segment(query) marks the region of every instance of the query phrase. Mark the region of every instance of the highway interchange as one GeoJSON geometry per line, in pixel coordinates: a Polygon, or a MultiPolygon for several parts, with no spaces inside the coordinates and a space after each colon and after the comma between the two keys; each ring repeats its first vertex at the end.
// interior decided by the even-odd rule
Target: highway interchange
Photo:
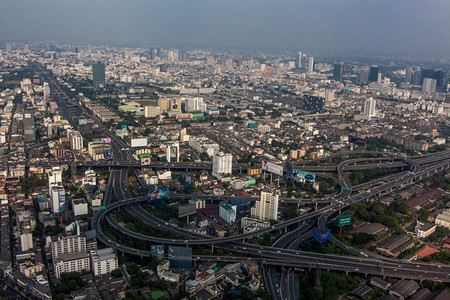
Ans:
{"type": "MultiPolygon", "coordinates": [[[[91,225],[97,233],[97,239],[121,252],[142,256],[151,256],[149,251],[127,247],[116,243],[103,234],[101,224],[103,217],[114,228],[123,234],[156,244],[171,245],[210,245],[253,255],[247,259],[257,259],[264,267],[264,277],[268,291],[277,299],[295,299],[293,268],[318,268],[322,269],[421,280],[427,279],[450,282],[446,277],[450,272],[450,267],[413,263],[401,263],[397,260],[373,258],[364,256],[360,257],[341,256],[306,252],[298,249],[302,237],[307,238],[310,234],[310,228],[316,224],[321,229],[325,229],[327,220],[335,216],[355,203],[365,202],[372,198],[387,194],[398,188],[415,182],[448,168],[450,163],[450,151],[439,152],[432,157],[424,157],[414,160],[391,156],[387,158],[351,160],[345,161],[337,166],[326,166],[327,171],[332,169],[338,172],[341,191],[337,194],[322,200],[316,200],[325,206],[312,212],[255,232],[222,238],[216,238],[197,234],[172,225],[155,217],[140,207],[139,203],[147,201],[145,197],[133,198],[128,189],[128,180],[126,166],[134,166],[139,179],[140,163],[134,159],[121,140],[105,128],[103,133],[112,139],[114,161],[108,165],[111,171],[103,204],[106,208],[100,211],[92,218],[91,225]],[[122,206],[130,213],[149,225],[164,231],[169,231],[183,237],[183,239],[167,239],[143,235],[126,229],[115,221],[110,212],[122,206]],[[409,166],[409,170],[363,185],[359,193],[355,193],[355,187],[351,187],[344,171],[370,167],[389,167],[389,163],[399,167],[409,166]],[[287,232],[270,247],[245,243],[248,239],[272,231],[287,232]],[[282,266],[281,278],[275,278],[275,266],[282,266]],[[117,196],[118,202],[111,203],[112,192],[117,196]],[[364,161],[369,162],[369,165],[354,165],[364,161]],[[371,185],[371,190],[361,190],[371,185]],[[377,163],[370,164],[371,159],[377,163]]],[[[214,260],[226,262],[234,262],[241,261],[243,257],[195,255],[194,260],[214,260]]],[[[180,163],[160,166],[166,168],[193,169],[197,168],[210,169],[210,164],[185,166],[180,163]]],[[[47,78],[52,89],[64,95],[63,99],[69,101],[69,98],[53,79],[47,78]]],[[[80,106],[82,112],[103,127],[101,122],[80,106]]],[[[306,162],[301,170],[320,170],[319,166],[308,166],[306,162]]],[[[237,170],[246,170],[248,166],[237,165],[237,170]]],[[[297,199],[283,199],[288,202],[297,199]]],[[[72,105],[80,105],[71,101],[72,105]]],[[[65,101],[59,104],[65,106],[65,101]]],[[[320,171],[326,171],[324,166],[320,171]]]]}

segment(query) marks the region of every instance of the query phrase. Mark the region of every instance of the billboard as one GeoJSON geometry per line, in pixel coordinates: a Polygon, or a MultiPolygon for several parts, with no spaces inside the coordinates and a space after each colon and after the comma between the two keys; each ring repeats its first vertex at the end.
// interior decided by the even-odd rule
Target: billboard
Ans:
{"type": "Polygon", "coordinates": [[[336,218],[337,224],[338,228],[339,227],[347,225],[350,225],[352,222],[352,216],[339,216],[336,218]]]}
{"type": "Polygon", "coordinates": [[[306,181],[315,183],[315,174],[309,173],[302,171],[294,169],[293,169],[292,173],[292,177],[295,179],[298,179],[303,182],[306,181]]]}
{"type": "Polygon", "coordinates": [[[108,160],[112,160],[112,150],[109,150],[105,151],[105,159],[108,160]]]}
{"type": "Polygon", "coordinates": [[[147,145],[147,138],[134,138],[136,139],[131,139],[131,147],[146,147],[147,145]]]}
{"type": "Polygon", "coordinates": [[[92,142],[95,143],[102,143],[106,144],[104,143],[110,144],[111,142],[111,138],[101,138],[97,139],[93,139],[92,142]]]}
{"type": "Polygon", "coordinates": [[[145,157],[150,157],[151,155],[151,153],[142,153],[138,155],[140,159],[141,159],[145,157]]]}
{"type": "Polygon", "coordinates": [[[60,189],[59,191],[58,189],[58,193],[59,209],[59,213],[62,213],[65,209],[65,191],[64,189],[60,189]]]}
{"type": "Polygon", "coordinates": [[[281,176],[283,175],[283,167],[270,162],[268,162],[265,160],[261,160],[261,169],[275,174],[281,176]]]}
{"type": "Polygon", "coordinates": [[[170,194],[168,189],[159,189],[161,190],[149,191],[148,190],[147,198],[148,196],[147,200],[157,200],[170,198],[169,197],[170,194]]]}
{"type": "Polygon", "coordinates": [[[330,240],[331,234],[331,230],[328,230],[328,231],[324,233],[320,233],[315,227],[313,230],[313,235],[316,240],[321,244],[325,243],[329,238],[330,240]]]}

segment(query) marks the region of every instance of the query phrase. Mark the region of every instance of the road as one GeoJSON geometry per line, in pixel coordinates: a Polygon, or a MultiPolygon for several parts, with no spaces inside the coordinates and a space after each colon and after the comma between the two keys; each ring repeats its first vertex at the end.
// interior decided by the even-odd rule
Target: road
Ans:
{"type": "MultiPolygon", "coordinates": [[[[373,197],[388,193],[396,188],[410,184],[448,168],[450,163],[448,159],[449,151],[445,154],[431,158],[419,158],[430,163],[437,162],[433,165],[421,167],[417,161],[401,158],[403,164],[410,167],[410,172],[403,173],[394,180],[382,183],[371,190],[353,196],[351,190],[344,190],[333,202],[339,201],[328,206],[288,221],[281,222],[269,228],[262,229],[256,232],[221,238],[199,236],[191,232],[187,232],[168,223],[156,218],[139,208],[138,203],[146,201],[145,197],[132,198],[127,188],[128,184],[127,173],[121,162],[125,161],[131,165],[136,164],[128,151],[120,149],[126,149],[125,145],[113,134],[108,132],[113,141],[114,161],[116,165],[112,168],[105,196],[105,203],[106,209],[98,212],[92,219],[92,228],[96,230],[98,239],[107,246],[111,246],[118,251],[143,256],[151,256],[150,251],[134,249],[115,243],[103,234],[99,223],[104,217],[117,230],[130,236],[157,244],[174,245],[204,245],[211,244],[218,246],[225,247],[234,251],[256,255],[262,257],[262,264],[268,266],[274,266],[308,268],[314,268],[318,267],[322,269],[414,279],[418,280],[426,279],[450,282],[445,276],[450,273],[450,267],[440,267],[432,265],[406,263],[401,265],[397,261],[363,258],[345,257],[315,253],[310,253],[294,249],[285,249],[278,247],[265,247],[240,242],[252,237],[276,230],[282,230],[292,225],[297,226],[302,222],[315,218],[319,218],[319,227],[325,224],[327,219],[338,213],[340,209],[351,206],[355,203],[367,201],[373,197]],[[109,213],[118,207],[123,207],[149,224],[176,233],[186,238],[180,240],[151,237],[127,230],[115,222],[109,213]],[[112,192],[116,194],[120,202],[110,203],[112,192]]],[[[350,160],[339,165],[336,169],[346,188],[352,188],[343,172],[360,160],[350,160]]],[[[281,280],[286,283],[283,293],[291,298],[291,284],[289,272],[283,272],[281,280]]],[[[231,257],[199,256],[198,260],[238,261],[243,257],[231,257]]],[[[292,247],[299,244],[299,238],[292,235],[292,247]]],[[[280,286],[272,287],[269,281],[268,287],[272,292],[280,286]]],[[[202,164],[196,167],[208,167],[202,164]]]]}

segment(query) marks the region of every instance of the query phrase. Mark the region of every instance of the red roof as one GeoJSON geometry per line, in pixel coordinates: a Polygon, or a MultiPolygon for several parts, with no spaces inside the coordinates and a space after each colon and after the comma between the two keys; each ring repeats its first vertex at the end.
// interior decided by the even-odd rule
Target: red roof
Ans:
{"type": "Polygon", "coordinates": [[[251,195],[249,193],[245,191],[241,191],[239,194],[243,196],[246,196],[251,195]]]}
{"type": "Polygon", "coordinates": [[[432,254],[440,252],[440,251],[431,247],[428,246],[422,250],[418,253],[417,252],[417,257],[420,258],[426,257],[432,255],[432,254]]]}

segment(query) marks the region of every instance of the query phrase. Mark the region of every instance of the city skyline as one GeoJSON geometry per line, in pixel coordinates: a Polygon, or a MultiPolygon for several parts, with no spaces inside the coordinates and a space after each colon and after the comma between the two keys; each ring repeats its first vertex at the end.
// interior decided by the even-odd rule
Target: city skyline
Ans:
{"type": "Polygon", "coordinates": [[[190,2],[160,1],[133,1],[132,3],[119,1],[97,1],[93,3],[81,0],[76,3],[45,1],[37,3],[30,1],[3,3],[0,15],[0,36],[4,41],[17,40],[37,41],[46,40],[87,44],[132,45],[144,45],[158,47],[242,49],[249,50],[294,51],[330,54],[355,54],[379,56],[386,55],[431,58],[443,61],[450,59],[446,51],[450,45],[450,22],[446,15],[450,8],[450,3],[443,1],[406,1],[391,2],[386,0],[365,2],[353,1],[338,2],[326,0],[319,3],[310,1],[303,2],[285,1],[278,3],[264,0],[240,2],[236,1],[214,2],[199,0],[190,2]]]}

